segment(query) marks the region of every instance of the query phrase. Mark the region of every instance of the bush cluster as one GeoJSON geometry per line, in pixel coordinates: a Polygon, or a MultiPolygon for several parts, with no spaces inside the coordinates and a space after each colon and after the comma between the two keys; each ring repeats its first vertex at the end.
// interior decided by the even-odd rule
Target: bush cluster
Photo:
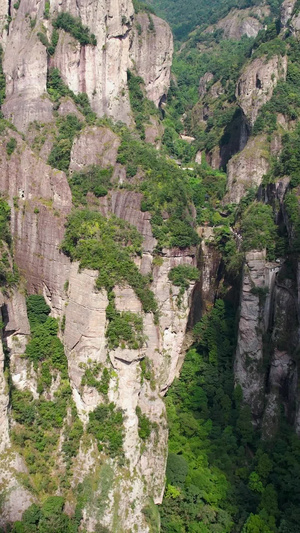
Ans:
{"type": "Polygon", "coordinates": [[[87,202],[86,197],[88,192],[92,192],[96,197],[101,197],[107,195],[108,190],[111,186],[112,168],[104,169],[97,165],[91,165],[85,170],[77,172],[73,172],[69,179],[69,183],[72,193],[73,203],[76,207],[81,204],[86,206],[87,202]]]}
{"type": "Polygon", "coordinates": [[[79,133],[83,126],[82,122],[80,122],[75,114],[69,114],[64,117],[57,118],[58,136],[53,146],[48,158],[48,164],[57,169],[67,172],[69,168],[71,151],[73,143],[74,137],[79,133]]]}
{"type": "Polygon", "coordinates": [[[89,27],[83,25],[80,19],[71,15],[71,14],[66,12],[62,12],[57,15],[56,19],[52,23],[53,27],[57,29],[62,29],[66,32],[71,34],[81,45],[88,45],[97,46],[97,41],[95,35],[90,33],[89,27]]]}
{"type": "Polygon", "coordinates": [[[103,451],[113,457],[121,454],[122,450],[124,434],[123,421],[123,415],[121,409],[116,408],[115,403],[111,403],[105,404],[98,405],[94,411],[90,413],[87,431],[96,437],[99,451],[103,451]]]}

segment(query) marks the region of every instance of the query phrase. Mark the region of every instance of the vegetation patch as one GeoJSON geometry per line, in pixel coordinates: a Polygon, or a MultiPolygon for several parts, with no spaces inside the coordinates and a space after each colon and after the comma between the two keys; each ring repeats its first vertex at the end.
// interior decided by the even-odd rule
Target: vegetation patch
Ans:
{"type": "Polygon", "coordinates": [[[258,250],[262,250],[266,248],[269,260],[275,260],[275,241],[277,233],[272,208],[270,205],[266,205],[258,202],[254,202],[247,208],[243,214],[241,222],[241,231],[243,238],[242,245],[243,251],[258,250]]]}
{"type": "Polygon", "coordinates": [[[10,231],[10,219],[11,211],[9,206],[5,200],[0,197],[0,237],[1,235],[0,244],[0,288],[4,291],[18,283],[19,279],[19,275],[18,270],[13,260],[12,239],[10,231]]]}
{"type": "Polygon", "coordinates": [[[12,155],[17,145],[17,142],[15,138],[13,137],[12,136],[8,142],[7,141],[6,147],[6,151],[8,156],[12,155]]]}
{"type": "Polygon", "coordinates": [[[62,245],[62,249],[71,259],[80,261],[80,268],[89,268],[98,270],[99,274],[96,284],[97,289],[105,288],[110,294],[115,285],[122,285],[125,281],[132,287],[142,304],[144,311],[156,313],[157,305],[152,292],[149,288],[149,280],[147,276],[143,276],[139,271],[133,260],[133,255],[141,253],[142,238],[137,229],[124,221],[113,216],[109,220],[98,213],[84,209],[73,211],[68,219],[65,235],[62,245]]]}
{"type": "MultiPolygon", "coordinates": [[[[35,399],[29,390],[19,390],[13,387],[11,391],[11,399],[12,415],[16,423],[12,431],[12,438],[25,460],[29,470],[32,487],[42,494],[48,494],[57,490],[58,480],[52,473],[54,462],[54,455],[67,413],[67,409],[71,404],[71,391],[69,383],[67,361],[61,341],[57,338],[58,328],[57,320],[49,316],[50,309],[42,296],[32,295],[27,298],[27,308],[31,331],[31,337],[27,345],[24,357],[32,361],[37,374],[39,399],[35,399]],[[48,392],[54,379],[57,384],[52,400],[48,400],[48,392]]],[[[63,451],[66,462],[70,466],[71,459],[77,453],[82,432],[82,426],[78,419],[75,406],[71,410],[71,419],[74,424],[66,436],[63,451]]]]}
{"type": "Polygon", "coordinates": [[[80,93],[76,96],[67,86],[62,79],[59,70],[56,68],[52,68],[48,71],[47,78],[47,90],[53,103],[54,101],[58,107],[59,106],[61,97],[70,97],[74,102],[78,108],[80,112],[84,115],[86,120],[88,124],[94,123],[96,118],[96,114],[92,111],[87,94],[85,93],[80,93]]]}
{"type": "Polygon", "coordinates": [[[118,153],[118,162],[126,166],[127,177],[135,176],[139,167],[146,173],[147,177],[140,185],[140,191],[143,192],[145,198],[141,205],[142,211],[150,211],[152,215],[151,223],[154,237],[158,239],[159,248],[177,246],[183,248],[198,244],[199,238],[193,226],[193,220],[191,208],[192,202],[192,191],[189,185],[187,176],[173,163],[160,156],[154,148],[133,138],[125,132],[118,153]]]}
{"type": "Polygon", "coordinates": [[[138,432],[139,438],[143,440],[147,440],[149,437],[151,433],[152,428],[152,424],[151,422],[146,415],[142,413],[141,409],[138,405],[136,408],[136,412],[138,419],[138,432]]]}
{"type": "Polygon", "coordinates": [[[71,34],[81,45],[88,45],[97,46],[97,41],[95,35],[91,33],[88,27],[83,25],[80,18],[72,16],[70,13],[64,12],[60,12],[52,23],[53,27],[57,29],[62,29],[66,32],[71,34]]]}
{"type": "Polygon", "coordinates": [[[90,415],[87,430],[90,434],[94,435],[97,440],[98,450],[107,453],[112,457],[115,457],[122,454],[122,450],[124,434],[123,419],[123,415],[121,409],[116,408],[115,403],[110,403],[108,404],[104,404],[98,405],[94,411],[90,415]]]}
{"type": "Polygon", "coordinates": [[[191,282],[199,280],[199,272],[197,268],[190,265],[179,265],[174,267],[169,271],[168,276],[169,280],[171,281],[174,286],[180,287],[180,289],[177,300],[180,305],[184,292],[188,289],[191,282]]]}
{"type": "Polygon", "coordinates": [[[142,346],[145,339],[143,332],[143,321],[141,316],[130,312],[117,312],[115,305],[115,299],[113,288],[117,285],[128,283],[134,290],[141,302],[144,312],[152,312],[157,320],[157,304],[153,293],[149,287],[149,277],[142,275],[133,260],[133,255],[141,253],[142,237],[134,227],[122,220],[115,217],[108,219],[98,213],[86,210],[75,210],[69,217],[64,239],[62,245],[62,249],[71,259],[80,261],[80,268],[89,268],[98,270],[99,274],[96,283],[98,289],[105,288],[108,294],[109,302],[106,311],[106,315],[109,322],[106,333],[109,348],[113,349],[119,346],[136,349],[142,346]]]}
{"type": "Polygon", "coordinates": [[[74,137],[79,133],[83,126],[82,122],[80,122],[75,114],[69,114],[64,117],[59,117],[57,120],[58,136],[53,146],[50,154],[48,160],[48,164],[57,169],[67,172],[69,168],[71,151],[73,143],[74,137]]]}
{"type": "Polygon", "coordinates": [[[100,364],[101,363],[93,362],[89,362],[85,365],[85,371],[81,381],[81,386],[87,386],[94,387],[100,394],[107,395],[108,393],[111,376],[111,371],[107,368],[100,364]],[[100,373],[101,377],[99,378],[100,373]]]}
{"type": "Polygon", "coordinates": [[[130,101],[131,108],[133,112],[137,130],[140,133],[141,139],[145,140],[145,131],[144,124],[150,120],[150,115],[158,115],[158,111],[156,108],[154,103],[146,98],[145,95],[144,81],[141,77],[134,75],[134,73],[129,70],[127,72],[127,82],[129,91],[130,101]]]}
{"type": "Polygon", "coordinates": [[[107,195],[108,191],[111,186],[112,168],[104,169],[96,165],[91,165],[85,170],[77,172],[73,172],[69,179],[69,183],[72,193],[73,203],[75,206],[82,205],[86,205],[87,201],[86,197],[88,192],[92,192],[97,198],[107,195]]]}
{"type": "Polygon", "coordinates": [[[6,82],[5,75],[3,71],[3,65],[2,67],[3,57],[3,49],[1,45],[0,48],[0,109],[5,99],[6,87],[6,82]]]}

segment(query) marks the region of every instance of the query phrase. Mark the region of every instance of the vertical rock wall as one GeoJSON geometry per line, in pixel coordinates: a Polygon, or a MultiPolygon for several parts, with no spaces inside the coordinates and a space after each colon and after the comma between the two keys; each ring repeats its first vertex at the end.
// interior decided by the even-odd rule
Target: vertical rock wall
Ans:
{"type": "Polygon", "coordinates": [[[169,26],[157,17],[153,16],[150,32],[148,15],[142,14],[135,18],[132,2],[116,0],[94,3],[67,1],[50,3],[50,18],[45,18],[45,2],[36,3],[31,0],[22,0],[19,9],[13,11],[8,33],[4,31],[2,42],[5,52],[3,65],[7,84],[7,95],[3,110],[4,115],[12,121],[20,131],[26,131],[29,123],[35,121],[44,122],[51,121],[53,106],[46,91],[47,72],[49,68],[56,67],[60,70],[63,80],[75,94],[85,92],[88,96],[92,107],[98,116],[108,115],[129,125],[132,121],[127,84],[127,69],[135,69],[137,74],[145,77],[147,96],[158,105],[169,86],[173,46],[172,36],[169,26]],[[67,12],[76,17],[80,17],[83,25],[87,26],[97,39],[97,46],[88,45],[83,46],[68,33],[59,29],[59,39],[54,56],[48,56],[45,46],[40,41],[38,33],[42,33],[51,41],[52,28],[51,21],[61,12],[67,12]]]}

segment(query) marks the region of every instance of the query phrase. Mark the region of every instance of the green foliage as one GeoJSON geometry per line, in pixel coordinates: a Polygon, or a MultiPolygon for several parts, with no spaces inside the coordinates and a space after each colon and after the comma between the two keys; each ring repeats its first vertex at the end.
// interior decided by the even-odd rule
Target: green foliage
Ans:
{"type": "Polygon", "coordinates": [[[123,415],[121,409],[117,409],[114,403],[110,403],[108,404],[99,404],[94,411],[90,413],[87,431],[96,437],[99,451],[103,451],[113,457],[122,454],[123,436],[124,431],[123,428],[123,415]]]}
{"type": "Polygon", "coordinates": [[[51,99],[59,106],[60,100],[63,97],[70,97],[74,102],[78,108],[81,113],[85,116],[87,123],[92,124],[96,118],[96,114],[92,110],[86,93],[80,93],[77,95],[74,94],[63,81],[60,74],[59,70],[56,68],[52,68],[48,70],[47,81],[47,90],[49,94],[51,99]]]}
{"type": "Polygon", "coordinates": [[[25,355],[33,362],[36,370],[40,362],[47,362],[47,365],[42,365],[42,371],[40,384],[41,392],[46,384],[49,385],[49,370],[48,365],[59,371],[64,379],[68,378],[67,367],[67,360],[64,351],[63,345],[57,336],[58,330],[58,320],[48,316],[50,311],[49,307],[42,296],[38,295],[32,295],[27,298],[27,308],[28,316],[31,328],[31,339],[26,347],[25,355]]]}
{"type": "Polygon", "coordinates": [[[243,238],[242,246],[244,251],[253,250],[262,250],[266,248],[269,259],[274,259],[276,231],[276,227],[271,206],[258,202],[254,202],[247,208],[243,214],[241,222],[241,230],[243,238]]]}
{"type": "Polygon", "coordinates": [[[300,155],[299,151],[300,145],[300,124],[297,124],[295,129],[293,132],[284,134],[282,140],[283,145],[282,150],[278,159],[273,166],[272,173],[275,178],[280,177],[287,175],[291,177],[291,186],[295,187],[300,184],[299,169],[300,171],[300,155]]]}
{"type": "MultiPolygon", "coordinates": [[[[57,489],[57,482],[51,473],[53,465],[52,455],[56,450],[60,433],[67,415],[67,409],[71,401],[71,391],[68,379],[68,372],[67,361],[61,341],[57,338],[58,328],[57,320],[49,316],[50,309],[41,296],[37,295],[32,295],[27,298],[27,309],[31,330],[31,337],[27,345],[24,356],[31,360],[37,373],[39,398],[35,399],[29,390],[22,391],[14,388],[11,391],[11,403],[12,413],[15,423],[12,433],[13,441],[26,461],[30,476],[30,481],[34,489],[41,493],[49,494],[57,489]],[[59,379],[58,386],[53,398],[50,402],[45,392],[50,388],[53,379],[59,379]]],[[[82,425],[77,416],[76,409],[72,406],[71,413],[66,424],[64,443],[62,448],[67,467],[70,468],[72,458],[77,454],[80,438],[83,432],[82,425]]],[[[45,531],[45,529],[39,529],[36,531],[45,531]]]]}
{"type": "Polygon", "coordinates": [[[60,12],[52,23],[53,27],[57,29],[62,29],[73,36],[82,45],[90,45],[95,46],[97,45],[97,41],[94,34],[91,34],[88,27],[83,25],[80,19],[71,15],[70,13],[64,12],[60,12]]]}
{"type": "Polygon", "coordinates": [[[183,287],[183,289],[187,289],[191,281],[197,281],[199,278],[199,272],[197,268],[189,265],[179,265],[174,267],[169,271],[168,276],[169,280],[176,286],[183,287]]]}
{"type": "Polygon", "coordinates": [[[15,138],[13,137],[12,136],[8,142],[7,141],[6,147],[6,151],[9,156],[13,153],[17,145],[17,142],[15,138]]]}
{"type": "Polygon", "coordinates": [[[259,114],[254,126],[253,131],[254,135],[264,132],[271,133],[277,129],[277,113],[281,113],[289,120],[296,120],[300,115],[300,72],[298,64],[298,60],[300,47],[298,40],[291,36],[284,42],[277,37],[274,42],[282,49],[272,52],[272,42],[267,42],[265,46],[266,48],[265,52],[272,55],[279,54],[283,55],[286,51],[288,56],[288,67],[286,80],[279,80],[271,98],[260,110],[259,114]],[[289,47],[285,50],[287,42],[289,47]]]}
{"type": "Polygon", "coordinates": [[[27,297],[26,301],[27,309],[27,313],[31,329],[34,329],[37,325],[45,323],[47,319],[50,312],[50,307],[47,305],[43,296],[36,294],[34,294],[27,297]]]}
{"type": "Polygon", "coordinates": [[[75,114],[69,114],[64,117],[59,117],[57,120],[58,136],[54,144],[50,154],[48,158],[48,163],[55,168],[67,172],[69,167],[70,161],[70,157],[73,141],[76,134],[78,134],[82,127],[82,123],[80,122],[75,114]]]}
{"type": "Polygon", "coordinates": [[[127,72],[127,81],[129,92],[130,102],[132,111],[133,111],[136,127],[142,139],[145,139],[145,131],[144,124],[149,121],[151,115],[157,114],[157,111],[155,107],[154,103],[147,99],[145,96],[144,82],[142,78],[134,75],[129,69],[127,72]]]}
{"type": "Polygon", "coordinates": [[[108,316],[110,320],[106,332],[106,336],[108,340],[108,347],[113,350],[119,346],[123,348],[137,349],[142,347],[146,338],[143,334],[143,320],[141,315],[128,311],[118,312],[110,308],[108,316]]]}
{"type": "Polygon", "coordinates": [[[140,438],[140,439],[144,440],[148,439],[151,433],[152,425],[151,421],[148,419],[146,415],[142,413],[141,409],[138,405],[136,408],[136,412],[138,419],[138,434],[140,438]]]}
{"type": "Polygon", "coordinates": [[[3,71],[3,65],[2,67],[3,57],[3,49],[1,45],[0,48],[0,109],[5,99],[6,86],[6,82],[5,75],[3,71]]]}
{"type": "Polygon", "coordinates": [[[2,290],[6,290],[10,287],[17,284],[19,280],[19,274],[12,257],[12,240],[10,230],[10,207],[4,199],[0,197],[0,286],[2,290]]]}
{"type": "Polygon", "coordinates": [[[183,248],[198,244],[199,238],[192,225],[193,221],[191,208],[192,200],[192,191],[188,181],[188,175],[181,170],[172,162],[160,156],[154,148],[140,141],[136,140],[126,132],[123,136],[118,155],[118,162],[126,166],[127,176],[134,176],[139,168],[145,172],[147,178],[141,182],[140,189],[146,199],[140,204],[143,211],[150,211],[152,215],[151,223],[154,237],[158,239],[160,248],[177,246],[183,248]],[[162,215],[167,212],[167,216],[162,215]]]}
{"type": "Polygon", "coordinates": [[[92,192],[97,197],[105,196],[108,192],[108,190],[111,186],[112,168],[104,169],[96,165],[91,165],[85,170],[77,172],[73,172],[69,180],[69,184],[72,192],[73,202],[75,206],[81,205],[86,205],[87,202],[86,197],[88,192],[92,192]]]}
{"type": "MultiPolygon", "coordinates": [[[[86,210],[76,210],[69,216],[64,239],[62,245],[62,249],[71,259],[80,261],[80,267],[98,270],[99,274],[96,285],[98,289],[105,288],[110,295],[115,285],[127,282],[134,290],[141,302],[145,312],[157,312],[157,305],[152,292],[148,286],[148,278],[140,273],[133,260],[131,255],[141,252],[142,237],[134,227],[122,220],[113,216],[108,220],[99,213],[86,210]]],[[[107,311],[109,317],[110,312],[114,313],[113,300],[107,311]]]]}
{"type": "Polygon", "coordinates": [[[230,308],[226,308],[223,301],[217,300],[216,305],[209,315],[205,317],[194,327],[198,346],[187,353],[179,381],[175,380],[167,395],[167,408],[170,433],[169,442],[169,456],[167,466],[167,488],[161,512],[163,532],[218,531],[227,532],[232,531],[233,521],[230,505],[227,500],[231,490],[229,478],[232,466],[228,453],[237,454],[238,446],[237,438],[233,437],[230,425],[233,421],[232,416],[233,405],[230,397],[233,391],[232,358],[234,351],[234,317],[230,308]],[[195,524],[199,522],[206,525],[206,529],[197,529],[195,524]]]}
{"type": "Polygon", "coordinates": [[[62,450],[68,471],[72,464],[72,460],[77,454],[79,449],[80,443],[81,438],[83,434],[83,427],[82,423],[79,418],[77,413],[76,406],[72,404],[71,412],[71,416],[69,415],[64,432],[64,437],[62,446],[62,450]]]}
{"type": "Polygon", "coordinates": [[[10,212],[11,214],[10,208],[8,204],[4,199],[0,197],[0,233],[2,241],[6,242],[10,247],[11,243],[11,237],[9,224],[10,220],[10,212]]]}
{"type": "Polygon", "coordinates": [[[17,522],[13,525],[12,533],[77,533],[77,525],[75,520],[68,517],[63,511],[64,505],[64,498],[60,496],[52,496],[47,498],[41,507],[35,504],[33,504],[23,513],[22,520],[17,522]]]}
{"type": "Polygon", "coordinates": [[[215,243],[222,256],[226,270],[229,275],[234,278],[240,275],[244,257],[244,254],[238,249],[236,240],[231,228],[228,226],[221,226],[214,229],[215,243]]]}
{"type": "Polygon", "coordinates": [[[200,29],[185,45],[179,53],[175,55],[173,63],[173,74],[176,80],[171,82],[171,86],[168,93],[164,124],[166,128],[163,140],[168,149],[169,153],[185,162],[192,160],[197,150],[211,151],[216,145],[222,147],[228,141],[228,135],[234,134],[234,122],[238,117],[239,111],[235,103],[235,87],[243,65],[251,53],[253,40],[243,37],[240,41],[222,40],[211,46],[207,40],[212,38],[211,34],[201,34],[200,29]],[[199,101],[198,87],[200,78],[207,72],[213,73],[212,83],[219,81],[225,94],[214,98],[207,93],[200,102],[201,108],[209,109],[209,115],[205,126],[199,125],[198,115],[199,111],[197,105],[199,101]],[[183,130],[196,138],[195,142],[187,147],[184,146],[178,136],[183,130]],[[201,54],[198,49],[199,43],[204,45],[201,54]],[[232,123],[233,130],[229,128],[232,123]]]}
{"type": "Polygon", "coordinates": [[[169,271],[168,276],[169,280],[171,281],[173,285],[180,287],[180,290],[177,299],[177,304],[180,306],[184,292],[188,289],[191,282],[199,280],[199,273],[198,269],[189,265],[179,265],[174,267],[169,271]]]}
{"type": "Polygon", "coordinates": [[[95,387],[98,392],[102,394],[107,395],[108,393],[110,380],[111,376],[111,372],[106,367],[102,370],[102,369],[102,365],[95,362],[90,362],[92,363],[87,363],[85,371],[81,381],[81,385],[86,385],[91,387],[95,387]],[[101,377],[99,380],[99,375],[101,371],[102,371],[101,377]]]}
{"type": "Polygon", "coordinates": [[[150,528],[150,533],[159,533],[160,529],[160,518],[158,508],[158,506],[154,504],[153,500],[150,500],[148,504],[142,509],[142,513],[143,513],[150,528]]]}
{"type": "Polygon", "coordinates": [[[140,12],[144,12],[148,13],[155,14],[153,7],[143,2],[141,2],[138,0],[133,0],[133,4],[134,10],[136,14],[140,12]]]}
{"type": "MultiPolygon", "coordinates": [[[[186,40],[189,34],[194,28],[199,27],[199,33],[210,24],[214,24],[219,20],[227,15],[232,8],[242,9],[256,5],[258,1],[252,0],[241,0],[238,2],[235,0],[228,0],[221,3],[216,0],[208,3],[203,0],[191,0],[188,5],[184,0],[148,0],[147,4],[155,8],[157,14],[168,21],[171,25],[176,39],[182,40],[186,40]]],[[[278,13],[280,2],[276,0],[270,2],[271,12],[278,13]]],[[[197,32],[193,31],[193,34],[197,32]]]]}
{"type": "Polygon", "coordinates": [[[44,17],[47,19],[49,19],[50,13],[50,2],[51,1],[47,0],[45,2],[44,17]]]}
{"type": "Polygon", "coordinates": [[[294,252],[299,253],[300,249],[300,194],[299,187],[296,189],[294,189],[288,192],[285,198],[285,207],[291,224],[290,241],[290,249],[294,252]]]}

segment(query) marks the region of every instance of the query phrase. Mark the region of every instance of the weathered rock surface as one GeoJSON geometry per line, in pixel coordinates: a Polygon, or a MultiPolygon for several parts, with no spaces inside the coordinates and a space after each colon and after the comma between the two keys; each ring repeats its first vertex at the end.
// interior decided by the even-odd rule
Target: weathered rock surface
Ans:
{"type": "Polygon", "coordinates": [[[135,18],[135,23],[132,42],[130,50],[130,57],[132,61],[132,66],[136,71],[145,81],[145,87],[148,98],[158,106],[160,102],[166,95],[169,87],[170,79],[170,70],[172,62],[173,46],[173,38],[172,33],[167,23],[156,16],[145,13],[139,13],[135,18]]]}
{"type": "Polygon", "coordinates": [[[92,126],[84,129],[83,131],[74,141],[71,153],[70,171],[79,171],[88,166],[89,165],[98,165],[104,168],[116,165],[117,154],[120,143],[120,138],[108,128],[102,127],[92,126]]]}
{"type": "Polygon", "coordinates": [[[241,10],[236,9],[232,9],[228,15],[222,19],[214,26],[207,29],[206,32],[212,32],[216,29],[220,29],[223,30],[223,38],[238,40],[244,35],[248,37],[256,37],[258,33],[263,27],[263,20],[269,15],[270,11],[269,6],[254,6],[254,7],[241,10]]]}
{"type": "Polygon", "coordinates": [[[275,56],[268,60],[264,57],[254,59],[244,70],[237,83],[236,94],[237,100],[251,126],[255,123],[259,110],[263,105],[271,99],[273,91],[277,84],[278,80],[286,78],[287,66],[287,56],[275,56]]]}
{"type": "Polygon", "coordinates": [[[138,74],[145,77],[147,96],[158,105],[168,90],[173,49],[172,36],[169,26],[157,17],[151,18],[153,25],[149,27],[149,15],[139,14],[136,19],[143,31],[139,36],[134,21],[134,13],[131,1],[112,0],[105,4],[89,4],[85,2],[67,1],[51,3],[50,15],[54,18],[60,11],[66,11],[81,19],[83,24],[87,26],[97,39],[97,46],[88,45],[83,46],[69,34],[59,29],[59,39],[54,56],[49,59],[45,46],[41,43],[37,34],[46,29],[49,41],[51,38],[51,21],[44,18],[44,3],[35,4],[32,0],[25,0],[14,13],[7,39],[5,29],[2,39],[5,50],[3,67],[6,77],[7,97],[3,109],[4,116],[11,119],[20,131],[26,131],[29,123],[34,121],[45,122],[51,121],[53,108],[46,91],[47,70],[52,67],[56,67],[60,70],[63,80],[75,94],[83,92],[87,93],[93,109],[99,116],[107,115],[128,124],[132,123],[127,82],[127,69],[135,67],[138,74]]]}
{"type": "Polygon", "coordinates": [[[208,72],[207,72],[200,78],[199,83],[199,96],[200,98],[204,96],[206,94],[207,90],[207,85],[212,81],[214,77],[212,73],[208,72]]]}
{"type": "Polygon", "coordinates": [[[265,301],[262,295],[264,291],[272,291],[276,273],[279,269],[277,264],[268,264],[266,261],[266,255],[265,251],[253,251],[246,254],[242,285],[237,347],[234,369],[236,382],[241,386],[243,393],[243,399],[251,408],[252,414],[256,423],[260,422],[263,412],[264,404],[265,382],[265,371],[263,367],[263,335],[266,330],[265,323],[268,327],[269,318],[268,313],[264,311],[269,310],[267,297],[265,301]]]}
{"type": "MultiPolygon", "coordinates": [[[[80,418],[86,426],[89,413],[105,399],[94,387],[82,385],[82,378],[88,365],[99,364],[112,372],[107,398],[123,410],[125,431],[124,446],[127,474],[121,477],[118,465],[95,452],[85,451],[88,457],[87,476],[92,476],[102,468],[103,461],[112,471],[113,481],[105,513],[101,521],[102,525],[111,528],[117,514],[120,532],[129,529],[144,533],[149,530],[142,512],[149,498],[159,504],[163,496],[168,435],[164,402],[162,396],[179,372],[183,359],[193,283],[185,293],[181,302],[178,298],[179,288],[172,285],[168,277],[171,268],[180,264],[196,265],[196,250],[165,250],[160,261],[153,264],[153,252],[156,242],[152,234],[149,213],[140,212],[142,194],[126,190],[113,190],[101,200],[99,208],[104,215],[114,214],[134,224],[144,237],[143,254],[135,260],[142,273],[153,273],[152,289],[158,302],[160,316],[158,324],[152,315],[143,313],[140,302],[129,286],[116,286],[116,308],[142,314],[144,322],[145,344],[139,351],[120,348],[108,350],[106,335],[106,309],[108,302],[106,291],[95,290],[96,272],[88,270],[79,271],[77,262],[72,264],[60,250],[66,218],[71,208],[71,194],[65,174],[50,167],[34,154],[17,133],[10,130],[6,138],[14,135],[18,146],[11,156],[7,157],[5,141],[0,145],[0,190],[6,191],[12,211],[11,226],[15,241],[15,260],[27,283],[28,292],[42,292],[54,315],[65,321],[63,340],[68,361],[69,377],[73,396],[80,418]],[[151,422],[153,429],[148,440],[143,444],[138,434],[137,405],[151,422]],[[142,379],[140,360],[146,356],[151,369],[151,380],[142,379]]],[[[35,399],[39,397],[36,374],[31,364],[21,356],[25,351],[29,330],[24,296],[16,294],[7,301],[6,340],[10,353],[11,380],[16,388],[31,391],[35,399]]],[[[88,127],[76,140],[72,155],[71,169],[81,169],[94,162],[105,166],[114,165],[119,140],[110,130],[100,127],[88,127]]],[[[17,520],[32,501],[26,490],[16,483],[11,494],[19,494],[13,505],[7,500],[6,520],[17,520]]],[[[1,366],[0,381],[0,410],[3,449],[9,447],[7,413],[9,399],[7,385],[1,366]]],[[[88,531],[93,531],[97,522],[97,499],[102,493],[100,488],[95,491],[95,499],[84,509],[85,525],[88,531]]],[[[73,488],[79,478],[75,460],[73,488]]],[[[48,398],[52,399],[57,382],[53,382],[48,398]]],[[[72,510],[72,500],[66,503],[72,510]]],[[[8,473],[4,467],[3,477],[8,473]]]]}
{"type": "Polygon", "coordinates": [[[281,20],[281,25],[284,29],[285,28],[292,15],[296,0],[284,0],[282,4],[281,5],[281,14],[280,12],[281,17],[280,22],[281,20]]]}
{"type": "Polygon", "coordinates": [[[227,192],[223,203],[239,203],[248,188],[255,187],[260,185],[264,174],[266,174],[269,168],[270,154],[269,149],[265,135],[260,135],[255,137],[251,137],[243,150],[231,158],[228,163],[227,168],[228,181],[227,182],[227,192]]]}
{"type": "Polygon", "coordinates": [[[12,121],[20,131],[25,131],[29,123],[34,121],[45,122],[52,120],[52,104],[49,99],[46,91],[47,69],[47,51],[37,37],[37,28],[31,28],[31,21],[37,18],[41,18],[43,14],[43,3],[36,4],[30,0],[25,0],[15,12],[15,16],[9,26],[9,32],[5,48],[3,67],[6,78],[6,99],[2,109],[4,116],[12,121]]]}

